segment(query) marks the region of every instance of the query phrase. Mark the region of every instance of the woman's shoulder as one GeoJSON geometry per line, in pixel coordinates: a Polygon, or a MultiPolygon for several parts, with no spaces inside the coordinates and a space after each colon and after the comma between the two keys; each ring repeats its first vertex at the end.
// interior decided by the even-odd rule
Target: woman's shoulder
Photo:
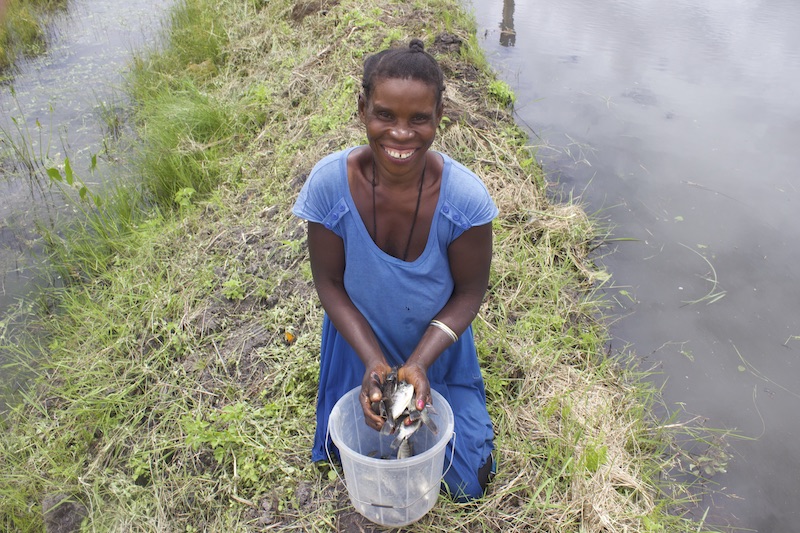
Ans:
{"type": "Polygon", "coordinates": [[[302,187],[292,210],[294,214],[302,218],[316,222],[322,221],[333,207],[347,195],[347,171],[346,162],[348,154],[355,148],[351,147],[327,155],[318,161],[314,166],[302,187]]]}
{"type": "Polygon", "coordinates": [[[334,152],[333,152],[325,156],[316,163],[309,174],[309,178],[318,176],[341,175],[342,165],[346,165],[346,160],[350,152],[357,147],[351,147],[334,152]]]}
{"type": "Polygon", "coordinates": [[[447,175],[447,196],[455,198],[464,197],[471,197],[490,198],[488,190],[482,179],[474,172],[463,164],[457,161],[446,154],[441,153],[444,163],[444,168],[443,175],[447,175]]]}
{"type": "Polygon", "coordinates": [[[443,182],[442,214],[463,230],[467,229],[472,226],[485,224],[498,215],[498,210],[487,188],[479,176],[464,165],[442,153],[444,161],[443,182]]]}
{"type": "Polygon", "coordinates": [[[344,190],[347,186],[347,161],[348,155],[357,147],[351,147],[328,154],[318,161],[313,167],[303,185],[303,189],[313,190],[330,194],[343,194],[344,190]]]}

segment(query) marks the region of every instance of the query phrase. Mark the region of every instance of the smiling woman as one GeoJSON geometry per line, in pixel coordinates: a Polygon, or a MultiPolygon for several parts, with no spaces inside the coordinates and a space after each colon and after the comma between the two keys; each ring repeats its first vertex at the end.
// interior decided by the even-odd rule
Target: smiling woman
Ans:
{"type": "Polygon", "coordinates": [[[499,213],[480,178],[444,154],[430,152],[442,115],[443,75],[435,60],[424,51],[423,42],[414,38],[408,47],[384,50],[366,60],[358,109],[369,143],[330,155],[317,164],[300,193],[293,213],[307,221],[311,269],[324,314],[316,434],[312,460],[326,459],[328,417],[338,399],[361,382],[361,403],[367,425],[379,431],[385,421],[371,406],[381,400],[381,387],[393,367],[399,367],[398,378],[413,385],[419,411],[431,402],[431,386],[454,407],[455,431],[459,434],[450,468],[443,479],[453,497],[462,501],[482,496],[493,468],[493,432],[471,327],[487,288],[492,252],[491,220],[499,213]]]}

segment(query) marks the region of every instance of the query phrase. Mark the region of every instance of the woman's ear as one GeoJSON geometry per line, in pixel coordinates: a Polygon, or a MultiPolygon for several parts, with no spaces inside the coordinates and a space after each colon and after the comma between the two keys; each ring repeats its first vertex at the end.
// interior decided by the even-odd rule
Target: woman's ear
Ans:
{"type": "Polygon", "coordinates": [[[365,122],[366,98],[363,92],[358,94],[358,100],[357,105],[359,118],[362,122],[365,122]]]}

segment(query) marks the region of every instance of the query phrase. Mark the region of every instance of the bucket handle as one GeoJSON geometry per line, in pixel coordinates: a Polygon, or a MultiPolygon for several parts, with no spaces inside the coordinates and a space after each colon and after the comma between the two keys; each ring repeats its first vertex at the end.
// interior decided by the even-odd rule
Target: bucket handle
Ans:
{"type": "MultiPolygon", "coordinates": [[[[361,504],[380,508],[395,509],[401,510],[413,506],[433,490],[440,488],[435,485],[422,494],[412,502],[403,506],[397,506],[374,503],[369,501],[365,501],[355,497],[350,492],[350,496],[361,504]]],[[[340,481],[347,487],[347,484],[333,464],[330,452],[329,443],[330,427],[326,432],[325,449],[329,462],[340,481]]],[[[439,481],[441,482],[452,467],[455,452],[456,432],[453,431],[452,436],[449,442],[451,449],[450,461],[447,467],[443,473],[439,481]]]]}

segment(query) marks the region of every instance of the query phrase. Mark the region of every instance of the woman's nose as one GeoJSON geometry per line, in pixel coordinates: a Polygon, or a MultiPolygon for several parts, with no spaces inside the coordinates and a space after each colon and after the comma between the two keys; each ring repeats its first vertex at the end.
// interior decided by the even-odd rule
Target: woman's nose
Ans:
{"type": "Polygon", "coordinates": [[[404,125],[394,127],[391,131],[393,137],[399,140],[403,140],[408,138],[413,137],[414,133],[413,129],[408,127],[404,125]]]}

